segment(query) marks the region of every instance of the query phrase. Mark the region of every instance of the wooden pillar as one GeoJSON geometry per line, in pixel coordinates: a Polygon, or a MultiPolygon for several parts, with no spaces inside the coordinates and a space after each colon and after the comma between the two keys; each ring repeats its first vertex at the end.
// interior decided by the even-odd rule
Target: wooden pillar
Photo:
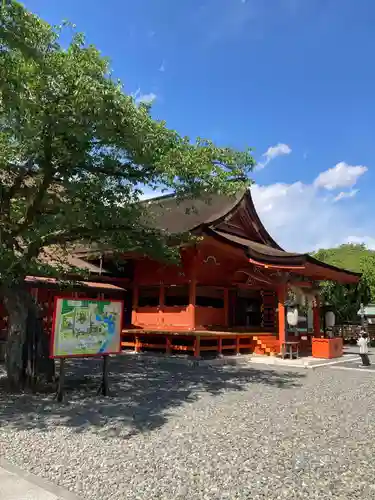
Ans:
{"type": "Polygon", "coordinates": [[[282,345],[286,340],[286,334],[285,313],[286,285],[280,285],[277,292],[278,304],[278,331],[280,351],[281,352],[282,345]]]}
{"type": "Polygon", "coordinates": [[[168,354],[168,355],[172,353],[172,346],[171,339],[169,335],[166,335],[166,354],[168,354]]]}
{"type": "Polygon", "coordinates": [[[165,297],[165,287],[164,283],[160,283],[159,294],[159,301],[158,314],[158,318],[159,326],[163,328],[164,322],[164,318],[163,313],[164,315],[165,297]]]}
{"type": "Polygon", "coordinates": [[[191,330],[195,330],[195,317],[196,295],[196,287],[197,281],[196,277],[197,273],[197,254],[195,253],[192,259],[191,264],[190,272],[189,293],[189,317],[190,315],[189,328],[191,330]]]}
{"type": "Polygon", "coordinates": [[[321,335],[320,320],[320,301],[319,296],[316,296],[313,308],[313,327],[314,337],[320,337],[321,335]]]}
{"type": "Polygon", "coordinates": [[[236,345],[235,349],[236,353],[236,355],[239,355],[240,353],[240,336],[238,335],[236,335],[235,343],[236,345]]]}
{"type": "Polygon", "coordinates": [[[195,358],[199,358],[200,356],[200,335],[196,335],[194,342],[194,356],[195,358]]]}
{"type": "Polygon", "coordinates": [[[224,290],[224,326],[228,327],[229,325],[229,290],[230,289],[226,288],[224,290]]]}
{"type": "Polygon", "coordinates": [[[222,337],[219,337],[218,340],[218,354],[221,355],[222,353],[222,337]]]}
{"type": "Polygon", "coordinates": [[[196,280],[195,275],[191,280],[189,284],[189,301],[190,321],[190,329],[193,330],[195,329],[195,317],[196,295],[196,280]]]}
{"type": "Polygon", "coordinates": [[[135,352],[138,353],[141,351],[142,344],[138,335],[135,335],[135,352]]]}
{"type": "Polygon", "coordinates": [[[137,322],[137,313],[139,294],[139,289],[138,284],[134,283],[133,290],[133,294],[132,313],[131,318],[132,324],[136,324],[137,322]]]}
{"type": "Polygon", "coordinates": [[[307,327],[308,333],[312,333],[314,330],[314,321],[313,306],[311,302],[309,300],[307,311],[307,327]]]}

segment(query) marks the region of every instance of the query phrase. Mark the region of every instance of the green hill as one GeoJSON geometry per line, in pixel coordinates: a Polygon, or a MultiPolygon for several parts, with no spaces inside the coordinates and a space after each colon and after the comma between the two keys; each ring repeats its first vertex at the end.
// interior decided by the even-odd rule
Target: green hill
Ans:
{"type": "Polygon", "coordinates": [[[338,247],[327,249],[321,249],[316,252],[312,253],[315,258],[329,264],[333,265],[357,272],[363,272],[367,259],[371,259],[375,258],[375,251],[367,249],[364,244],[344,244],[338,247]]]}
{"type": "Polygon", "coordinates": [[[358,320],[357,312],[361,303],[367,304],[370,302],[375,302],[375,251],[370,250],[363,244],[345,244],[335,248],[325,249],[321,249],[316,252],[312,253],[313,257],[326,263],[353,271],[362,273],[362,277],[360,283],[356,286],[347,286],[329,282],[323,282],[321,285],[321,294],[325,303],[331,305],[336,313],[337,318],[339,322],[358,320]]]}

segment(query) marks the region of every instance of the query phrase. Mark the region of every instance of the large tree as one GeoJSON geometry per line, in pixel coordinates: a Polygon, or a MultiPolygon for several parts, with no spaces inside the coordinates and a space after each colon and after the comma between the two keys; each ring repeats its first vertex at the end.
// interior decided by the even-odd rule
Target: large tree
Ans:
{"type": "Polygon", "coordinates": [[[159,234],[142,216],[142,208],[138,201],[142,185],[151,188],[162,187],[175,191],[177,195],[194,197],[213,192],[233,192],[248,183],[248,174],[254,163],[250,151],[238,152],[228,148],[216,147],[211,141],[199,139],[195,143],[167,128],[164,122],[152,119],[149,106],[137,104],[132,96],[126,94],[121,83],[112,77],[108,60],[92,45],[87,45],[82,34],[78,34],[71,25],[53,27],[27,10],[18,1],[2,2],[0,14],[0,180],[1,184],[0,231],[0,278],[1,296],[8,313],[8,336],[6,359],[8,378],[14,387],[19,387],[28,357],[23,352],[29,324],[35,327],[37,310],[24,285],[25,275],[56,273],[56,263],[50,267],[42,257],[47,247],[57,249],[54,261],[72,243],[82,241],[108,245],[119,252],[131,250],[162,255],[168,251],[167,235],[159,234]],[[71,38],[69,45],[59,43],[62,32],[71,38]]]}
{"type": "Polygon", "coordinates": [[[363,273],[360,282],[356,285],[346,285],[330,282],[322,282],[320,286],[322,298],[326,304],[334,309],[337,317],[337,323],[350,322],[358,320],[357,312],[360,308],[361,303],[367,304],[371,301],[375,301],[375,252],[366,248],[365,244],[344,244],[335,248],[325,249],[321,249],[313,254],[315,258],[332,265],[345,268],[352,271],[363,273]]]}

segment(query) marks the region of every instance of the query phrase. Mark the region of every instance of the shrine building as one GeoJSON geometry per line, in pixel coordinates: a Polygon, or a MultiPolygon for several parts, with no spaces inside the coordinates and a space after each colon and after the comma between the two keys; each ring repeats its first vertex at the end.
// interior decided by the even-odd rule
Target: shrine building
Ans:
{"type": "MultiPolygon", "coordinates": [[[[132,253],[123,255],[121,268],[116,264],[112,251],[97,251],[93,248],[77,247],[71,258],[76,266],[90,271],[90,280],[81,282],[70,294],[74,297],[124,299],[122,348],[138,351],[153,350],[170,354],[183,353],[200,356],[206,353],[223,354],[254,352],[261,354],[279,354],[282,345],[293,332],[288,332],[286,313],[291,294],[302,297],[310,310],[307,315],[310,319],[305,338],[322,336],[318,283],[324,279],[346,284],[356,284],[361,275],[320,262],[308,254],[287,252],[278,245],[264,227],[255,209],[250,189],[233,197],[213,195],[209,202],[201,200],[178,200],[171,195],[144,201],[152,225],[170,235],[189,233],[195,237],[180,246],[180,264],[170,264],[132,253]]],[[[61,294],[58,282],[42,277],[27,277],[30,289],[45,307],[45,325],[50,329],[54,295],[61,294]]]]}

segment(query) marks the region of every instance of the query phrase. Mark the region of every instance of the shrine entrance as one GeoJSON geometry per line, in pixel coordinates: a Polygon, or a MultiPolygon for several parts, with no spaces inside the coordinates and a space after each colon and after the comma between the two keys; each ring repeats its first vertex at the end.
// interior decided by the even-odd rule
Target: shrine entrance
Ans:
{"type": "Polygon", "coordinates": [[[261,326],[262,314],[261,308],[262,304],[262,298],[259,290],[244,289],[238,288],[230,291],[230,300],[231,308],[229,316],[229,327],[252,328],[256,328],[261,326]]]}

